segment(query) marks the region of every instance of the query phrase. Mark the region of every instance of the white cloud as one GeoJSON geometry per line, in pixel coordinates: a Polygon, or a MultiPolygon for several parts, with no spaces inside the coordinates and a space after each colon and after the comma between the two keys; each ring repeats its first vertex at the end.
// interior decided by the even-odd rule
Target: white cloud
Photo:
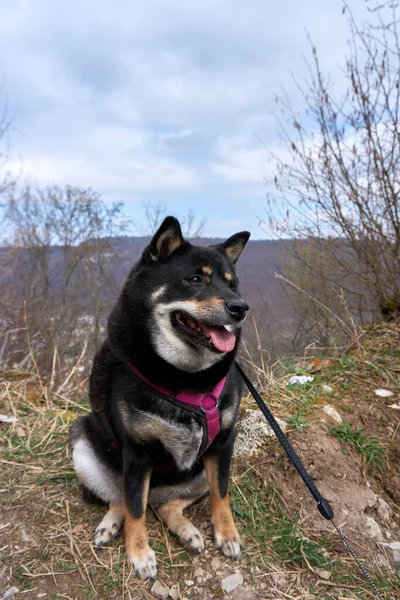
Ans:
{"type": "MultiPolygon", "coordinates": [[[[78,0],[59,2],[20,0],[11,3],[0,0],[0,81],[4,78],[9,111],[14,120],[13,143],[22,159],[25,176],[39,181],[88,185],[107,196],[135,200],[142,196],[158,198],[164,191],[172,202],[185,202],[194,209],[209,196],[214,215],[225,209],[227,198],[240,196],[248,206],[257,199],[261,207],[265,197],[263,175],[269,168],[266,151],[256,140],[257,134],[268,147],[277,147],[277,126],[272,114],[276,110],[274,95],[284,85],[296,107],[300,105],[300,96],[289,74],[290,69],[302,81],[307,71],[301,54],[309,52],[304,28],[309,31],[319,50],[321,67],[330,69],[334,80],[343,81],[340,66],[347,36],[346,21],[341,15],[341,1],[322,3],[317,0],[288,0],[284,3],[267,3],[263,0],[195,0],[191,2],[152,0],[141,2],[100,0],[95,4],[78,0]]],[[[354,0],[356,13],[365,14],[364,3],[354,0]]]]}

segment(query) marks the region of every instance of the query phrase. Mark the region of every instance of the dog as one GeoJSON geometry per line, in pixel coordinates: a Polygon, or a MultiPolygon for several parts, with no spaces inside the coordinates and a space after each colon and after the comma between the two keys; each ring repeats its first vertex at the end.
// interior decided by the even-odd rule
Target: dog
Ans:
{"type": "Polygon", "coordinates": [[[210,493],[211,513],[216,548],[229,558],[237,559],[240,552],[240,538],[231,512],[228,489],[236,423],[241,395],[240,377],[234,365],[240,339],[241,329],[249,308],[239,294],[235,265],[250,236],[246,231],[236,233],[223,243],[207,247],[195,246],[184,239],[177,219],[168,216],[161,225],[128,276],[119,298],[108,319],[106,340],[95,356],[89,381],[90,414],[77,420],[70,430],[70,442],[74,467],[86,495],[109,504],[109,509],[94,533],[98,549],[111,543],[125,520],[125,542],[128,561],[141,579],[155,578],[157,571],[156,557],[149,545],[146,524],[146,506],[150,506],[189,552],[200,553],[204,550],[204,541],[199,531],[182,513],[185,508],[210,493]]]}

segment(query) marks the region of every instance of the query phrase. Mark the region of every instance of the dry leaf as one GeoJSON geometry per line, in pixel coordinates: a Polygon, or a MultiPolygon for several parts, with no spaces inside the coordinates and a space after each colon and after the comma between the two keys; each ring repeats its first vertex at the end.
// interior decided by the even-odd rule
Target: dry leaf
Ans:
{"type": "Polygon", "coordinates": [[[79,535],[83,533],[84,529],[84,525],[82,523],[78,523],[72,530],[72,532],[77,535],[79,535]]]}

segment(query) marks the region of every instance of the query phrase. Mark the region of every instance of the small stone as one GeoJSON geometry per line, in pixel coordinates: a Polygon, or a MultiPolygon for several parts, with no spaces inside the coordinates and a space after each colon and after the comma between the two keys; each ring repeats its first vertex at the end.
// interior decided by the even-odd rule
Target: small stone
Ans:
{"type": "Polygon", "coordinates": [[[324,384],[321,386],[324,391],[328,394],[334,393],[332,392],[334,391],[333,388],[331,386],[324,384]]]}
{"type": "Polygon", "coordinates": [[[379,541],[383,540],[383,537],[382,532],[378,523],[371,517],[366,516],[366,520],[365,529],[366,537],[379,541]]]}
{"type": "Polygon", "coordinates": [[[322,579],[327,580],[329,580],[332,574],[332,573],[326,570],[320,569],[315,569],[315,573],[322,579]]]}
{"type": "Polygon", "coordinates": [[[396,570],[400,571],[400,542],[392,542],[388,543],[382,543],[382,546],[388,549],[389,554],[396,570]]]}
{"type": "Polygon", "coordinates": [[[381,520],[387,523],[390,519],[391,513],[391,508],[387,502],[381,498],[378,498],[378,504],[377,513],[381,520]]]}
{"type": "Polygon", "coordinates": [[[47,596],[47,593],[43,593],[45,592],[37,594],[37,598],[42,598],[47,596]]]}
{"type": "Polygon", "coordinates": [[[342,423],[342,418],[336,409],[330,405],[325,405],[323,408],[323,412],[329,416],[334,421],[339,424],[342,423]]]}
{"type": "Polygon", "coordinates": [[[202,577],[204,574],[204,569],[201,567],[197,567],[194,572],[194,576],[198,577],[202,577]]]}
{"type": "Polygon", "coordinates": [[[184,580],[185,585],[189,587],[194,585],[194,581],[192,580],[184,580]]]}
{"type": "Polygon", "coordinates": [[[272,579],[276,587],[281,588],[286,587],[287,585],[287,580],[285,576],[283,574],[279,573],[273,573],[271,576],[272,579]]]}
{"type": "Polygon", "coordinates": [[[314,377],[312,376],[300,375],[301,376],[295,375],[288,380],[287,385],[297,385],[295,384],[304,385],[310,383],[314,381],[314,377]]]}
{"type": "Polygon", "coordinates": [[[170,589],[168,598],[169,597],[173,600],[178,600],[179,598],[179,590],[178,588],[174,586],[174,587],[170,589]]]}
{"type": "Polygon", "coordinates": [[[389,390],[383,389],[378,389],[374,391],[376,396],[384,398],[391,397],[393,394],[393,392],[389,390]]]}
{"type": "Polygon", "coordinates": [[[8,589],[0,600],[6,600],[14,598],[15,594],[18,594],[20,590],[16,587],[14,586],[8,589]]]}
{"type": "Polygon", "coordinates": [[[243,584],[243,577],[240,573],[236,573],[234,574],[229,576],[222,580],[221,584],[224,591],[228,593],[236,589],[239,585],[243,584]]]}
{"type": "Polygon", "coordinates": [[[170,590],[169,588],[164,585],[159,581],[156,581],[153,585],[151,589],[151,593],[157,598],[161,600],[166,600],[168,597],[170,590]]]}
{"type": "Polygon", "coordinates": [[[212,570],[217,571],[221,568],[222,565],[220,559],[218,558],[213,558],[211,562],[211,566],[212,570]]]}

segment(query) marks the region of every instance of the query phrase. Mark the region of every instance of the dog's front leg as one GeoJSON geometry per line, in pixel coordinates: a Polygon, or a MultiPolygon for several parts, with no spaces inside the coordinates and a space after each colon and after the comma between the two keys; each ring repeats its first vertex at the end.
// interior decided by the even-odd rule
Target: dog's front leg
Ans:
{"type": "Polygon", "coordinates": [[[208,454],[204,457],[204,461],[210,490],[211,508],[211,518],[214,529],[215,546],[226,556],[233,559],[237,559],[240,553],[240,538],[235,524],[230,505],[229,496],[229,476],[231,457],[232,451],[225,447],[223,452],[208,454]]]}
{"type": "Polygon", "coordinates": [[[135,570],[138,577],[142,579],[155,578],[157,574],[157,567],[155,554],[153,550],[149,547],[146,523],[146,515],[147,501],[151,472],[151,468],[142,457],[138,457],[134,456],[131,450],[127,449],[124,453],[124,497],[125,531],[126,549],[128,561],[135,570]]]}

